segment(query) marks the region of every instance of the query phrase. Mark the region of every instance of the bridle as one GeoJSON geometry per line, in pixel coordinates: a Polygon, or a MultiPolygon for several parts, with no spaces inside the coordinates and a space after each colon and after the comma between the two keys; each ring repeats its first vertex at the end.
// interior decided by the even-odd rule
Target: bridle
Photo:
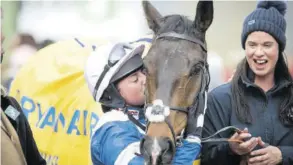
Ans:
{"type": "MultiPolygon", "coordinates": [[[[200,91],[198,93],[192,105],[188,107],[175,107],[169,106],[170,110],[175,111],[181,112],[187,114],[188,114],[190,109],[196,110],[199,111],[204,114],[206,109],[207,95],[209,85],[210,81],[209,67],[206,58],[204,64],[203,62],[203,67],[201,67],[202,71],[203,71],[200,91]]],[[[206,43],[201,41],[201,40],[194,38],[191,37],[185,34],[179,34],[175,32],[168,32],[160,34],[153,40],[173,38],[184,40],[200,45],[203,51],[207,53],[207,50],[206,43]]],[[[229,130],[232,130],[238,132],[242,132],[238,128],[231,126],[222,129],[217,132],[209,137],[203,138],[201,140],[202,143],[210,142],[229,141],[236,141],[231,139],[225,138],[212,138],[222,132],[229,130]]],[[[166,117],[163,122],[165,122],[168,126],[171,131],[173,138],[175,144],[177,145],[181,143],[177,143],[177,138],[174,129],[170,123],[170,122],[167,117],[166,117]]],[[[150,123],[149,120],[146,127],[142,126],[140,126],[143,130],[147,130],[150,123]]],[[[147,106],[148,107],[156,106],[147,102],[145,105],[145,111],[147,106]]],[[[200,131],[199,136],[201,136],[201,132],[200,131]]],[[[235,140],[239,143],[240,141],[235,140]]],[[[160,112],[156,112],[154,113],[158,113],[160,112]]],[[[158,108],[160,107],[155,107],[158,108]]]]}
{"type": "MultiPolygon", "coordinates": [[[[198,109],[198,108],[203,110],[205,108],[203,107],[198,107],[199,105],[204,106],[205,106],[204,102],[206,102],[207,95],[205,94],[207,93],[210,81],[210,77],[209,70],[208,66],[207,59],[206,59],[201,68],[203,72],[200,90],[195,98],[195,100],[191,106],[187,107],[180,107],[168,106],[172,112],[173,111],[181,112],[187,114],[188,114],[190,109],[194,108],[198,109]],[[199,101],[198,98],[202,98],[199,101]]],[[[166,32],[168,33],[163,33],[159,35],[155,38],[155,40],[162,39],[174,38],[184,40],[200,45],[203,51],[207,53],[207,48],[205,43],[198,39],[190,37],[190,36],[184,34],[180,34],[173,32],[166,32]]],[[[174,129],[167,118],[165,118],[164,122],[166,123],[171,131],[173,138],[174,142],[178,141],[177,140],[176,135],[174,129]]],[[[148,103],[147,104],[146,102],[145,107],[151,107],[155,105],[148,103]]],[[[146,129],[148,128],[149,122],[148,123],[146,129]]]]}

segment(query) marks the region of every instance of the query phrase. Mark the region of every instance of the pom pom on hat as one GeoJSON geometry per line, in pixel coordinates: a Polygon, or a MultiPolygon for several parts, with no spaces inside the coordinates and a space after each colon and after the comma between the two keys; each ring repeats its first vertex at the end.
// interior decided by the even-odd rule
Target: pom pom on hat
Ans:
{"type": "Polygon", "coordinates": [[[268,9],[272,7],[273,7],[279,11],[282,15],[285,15],[287,8],[287,1],[284,1],[280,0],[278,1],[258,1],[257,8],[263,8],[268,9]]]}
{"type": "Polygon", "coordinates": [[[270,1],[264,0],[266,1],[258,1],[257,6],[257,8],[246,17],[243,24],[243,28],[241,36],[241,43],[243,48],[245,49],[245,43],[247,38],[250,33],[257,31],[262,31],[267,33],[274,37],[277,41],[281,52],[285,50],[286,44],[286,19],[284,18],[285,12],[286,14],[287,5],[286,1],[270,1]]]}

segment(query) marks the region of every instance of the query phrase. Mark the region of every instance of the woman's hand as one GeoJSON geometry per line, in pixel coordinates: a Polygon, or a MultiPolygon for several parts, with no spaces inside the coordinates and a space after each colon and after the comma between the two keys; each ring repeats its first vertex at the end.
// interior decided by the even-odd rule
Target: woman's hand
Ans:
{"type": "MultiPolygon", "coordinates": [[[[231,149],[234,153],[238,155],[242,155],[246,154],[250,152],[258,145],[259,141],[260,138],[258,138],[252,137],[251,139],[242,143],[230,142],[229,143],[231,149]]],[[[236,133],[231,137],[231,140],[237,140],[244,141],[246,139],[251,137],[251,134],[248,133],[248,129],[246,127],[240,134],[236,133]]]]}
{"type": "Polygon", "coordinates": [[[253,156],[248,161],[248,165],[276,165],[282,162],[282,154],[279,148],[272,146],[271,146],[265,147],[265,144],[264,142],[260,140],[259,145],[260,145],[266,148],[264,148],[257,150],[254,151],[249,155],[253,156]]]}

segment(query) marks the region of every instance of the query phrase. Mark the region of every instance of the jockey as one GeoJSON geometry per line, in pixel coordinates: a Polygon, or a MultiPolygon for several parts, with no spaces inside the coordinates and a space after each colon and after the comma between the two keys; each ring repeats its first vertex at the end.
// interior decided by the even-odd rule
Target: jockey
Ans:
{"type": "MultiPolygon", "coordinates": [[[[94,129],[91,139],[91,157],[94,165],[98,165],[102,164],[109,165],[131,165],[144,164],[143,156],[140,156],[139,144],[144,136],[144,131],[139,127],[137,123],[144,125],[146,124],[144,118],[143,107],[145,100],[144,92],[146,77],[142,71],[143,64],[142,61],[142,55],[144,51],[144,45],[141,45],[134,48],[130,45],[125,43],[118,43],[116,44],[107,44],[96,49],[94,53],[89,56],[85,66],[85,78],[90,91],[96,102],[101,103],[104,113],[101,117],[97,125],[94,129]],[[132,114],[132,120],[127,116],[132,114]],[[133,117],[137,121],[133,123],[133,117]]],[[[200,144],[193,142],[187,142],[187,140],[183,140],[183,145],[176,148],[176,153],[173,160],[173,164],[179,165],[177,164],[191,165],[198,156],[201,148],[200,144]]]]}

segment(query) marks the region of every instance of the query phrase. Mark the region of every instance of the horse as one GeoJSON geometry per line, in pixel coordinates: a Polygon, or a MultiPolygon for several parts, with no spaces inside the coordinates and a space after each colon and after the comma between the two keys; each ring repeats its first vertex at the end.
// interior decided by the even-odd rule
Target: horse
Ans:
{"type": "Polygon", "coordinates": [[[151,3],[143,0],[142,4],[147,23],[149,27],[154,33],[154,37],[150,48],[143,61],[146,75],[146,94],[145,115],[148,122],[146,126],[146,135],[142,140],[140,144],[140,154],[144,157],[145,163],[154,165],[159,164],[171,164],[175,153],[175,149],[178,144],[178,137],[185,136],[184,130],[187,124],[187,114],[191,108],[196,108],[195,114],[198,120],[193,122],[199,127],[197,131],[200,138],[202,128],[206,102],[206,94],[209,84],[209,75],[207,59],[206,32],[210,26],[213,20],[214,9],[212,1],[199,1],[197,5],[195,20],[190,20],[185,16],[173,14],[163,17],[151,3]]]}

